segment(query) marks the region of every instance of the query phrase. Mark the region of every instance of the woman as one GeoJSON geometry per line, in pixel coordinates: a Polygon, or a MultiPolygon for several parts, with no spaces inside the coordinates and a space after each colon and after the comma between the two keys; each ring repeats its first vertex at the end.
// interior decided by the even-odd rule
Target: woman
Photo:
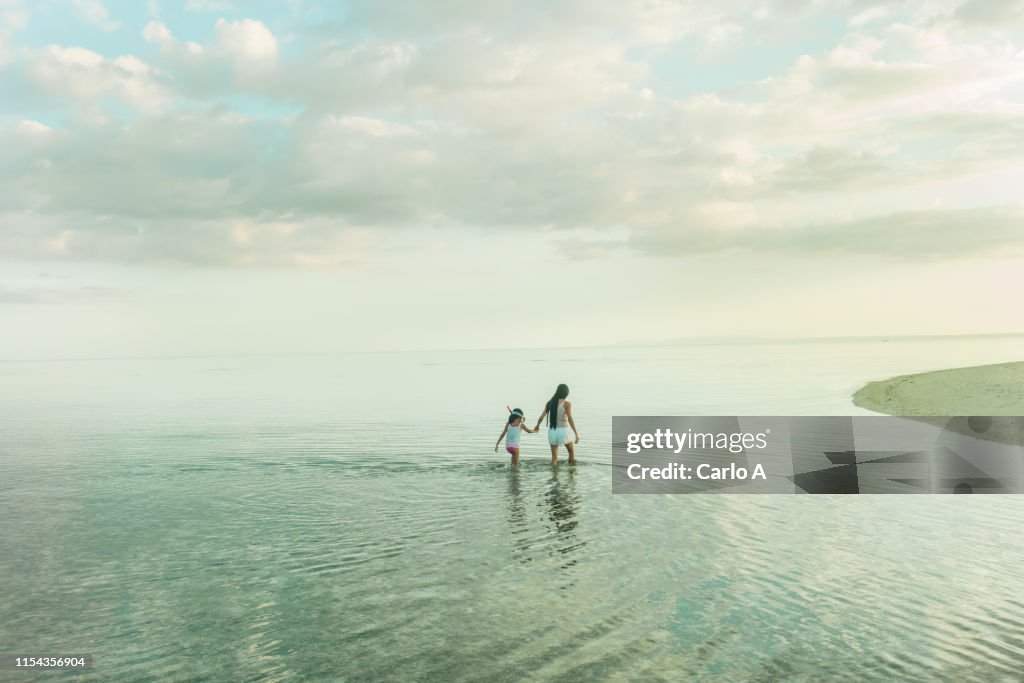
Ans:
{"type": "Polygon", "coordinates": [[[558,447],[563,444],[566,448],[569,456],[568,460],[569,464],[575,464],[574,443],[579,443],[579,437],[572,414],[572,405],[566,398],[570,392],[566,384],[559,384],[554,394],[545,406],[534,429],[538,429],[544,417],[548,416],[548,440],[551,447],[552,459],[552,465],[557,465],[558,459],[558,447]],[[569,437],[567,424],[572,429],[574,440],[569,437]]]}

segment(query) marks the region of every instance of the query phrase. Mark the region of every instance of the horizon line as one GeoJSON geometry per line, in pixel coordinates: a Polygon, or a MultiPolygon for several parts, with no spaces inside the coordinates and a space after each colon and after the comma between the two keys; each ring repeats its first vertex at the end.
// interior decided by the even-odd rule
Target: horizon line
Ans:
{"type": "Polygon", "coordinates": [[[354,350],[312,351],[280,351],[233,353],[222,352],[179,354],[149,354],[133,356],[82,356],[39,358],[0,358],[1,363],[149,360],[173,360],[203,358],[233,358],[299,356],[319,356],[349,354],[446,353],[492,351],[540,351],[586,349],[670,347],[692,345],[746,345],[800,343],[821,343],[851,341],[871,341],[886,342],[893,340],[1011,337],[1024,337],[1024,331],[1005,332],[871,335],[844,335],[809,337],[765,337],[754,335],[734,335],[687,337],[668,340],[642,342],[638,341],[610,344],[520,347],[494,347],[354,350]]]}

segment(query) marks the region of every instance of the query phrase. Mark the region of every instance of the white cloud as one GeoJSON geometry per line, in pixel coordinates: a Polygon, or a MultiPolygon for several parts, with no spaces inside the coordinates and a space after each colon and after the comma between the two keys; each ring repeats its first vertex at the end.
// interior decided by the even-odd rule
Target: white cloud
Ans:
{"type": "Polygon", "coordinates": [[[1006,28],[1024,22],[1024,0],[968,0],[954,10],[953,16],[955,20],[969,27],[1006,28]]]}
{"type": "Polygon", "coordinates": [[[234,4],[225,0],[186,0],[185,7],[187,11],[195,12],[214,11],[232,11],[235,9],[234,4]]]}
{"type": "MultiPolygon", "coordinates": [[[[624,244],[640,250],[728,250],[744,244],[817,252],[850,243],[849,252],[884,253],[881,237],[902,219],[920,240],[934,224],[936,249],[948,256],[1011,248],[1016,235],[1005,227],[1017,211],[1011,191],[1024,148],[1024,51],[1009,38],[967,33],[946,21],[954,9],[941,8],[919,17],[860,3],[844,16],[847,29],[835,44],[794,60],[769,78],[747,83],[678,55],[699,58],[718,43],[724,49],[762,49],[742,44],[766,26],[738,2],[712,8],[674,3],[635,4],[600,1],[564,3],[546,13],[512,4],[407,5],[394,12],[357,1],[349,19],[375,30],[298,41],[284,54],[277,36],[259,19],[219,20],[204,46],[155,19],[141,30],[151,52],[110,58],[82,47],[55,46],[25,53],[24,78],[33,88],[16,118],[34,120],[31,112],[69,104],[77,114],[40,148],[30,149],[31,130],[12,127],[0,189],[0,213],[9,217],[0,246],[33,254],[58,241],[69,258],[147,259],[172,252],[177,259],[237,264],[273,261],[272,250],[288,254],[289,263],[312,262],[319,243],[328,262],[343,263],[338,235],[452,227],[480,231],[513,228],[564,234],[589,245],[624,244]],[[983,200],[966,189],[981,172],[1011,189],[983,200]],[[940,182],[948,195],[964,187],[962,203],[922,214],[940,182]],[[993,236],[967,245],[950,234],[976,218],[993,236]],[[288,115],[233,110],[224,103],[241,95],[288,115]],[[684,88],[697,69],[709,84],[700,95],[684,88]],[[23,231],[11,216],[37,228],[23,231]],[[124,104],[136,112],[124,121],[124,104]],[[68,228],[75,238],[59,242],[68,228]]],[[[812,3],[794,5],[780,22],[799,22],[821,10],[812,3]]]]}
{"type": "Polygon", "coordinates": [[[23,0],[0,0],[0,35],[6,30],[14,31],[23,29],[28,25],[29,19],[29,13],[27,3],[23,0]]]}
{"type": "Polygon", "coordinates": [[[868,7],[851,17],[848,23],[854,27],[860,27],[865,25],[882,19],[890,15],[891,10],[888,6],[876,5],[868,7]]]}
{"type": "Polygon", "coordinates": [[[171,32],[166,25],[159,21],[154,20],[147,23],[142,32],[143,38],[148,42],[156,44],[161,47],[168,47],[174,45],[176,42],[171,32]]]}
{"type": "Polygon", "coordinates": [[[204,65],[197,63],[196,59],[204,54],[204,48],[195,42],[190,41],[182,43],[177,40],[167,26],[160,21],[154,20],[147,23],[141,33],[144,40],[149,43],[157,45],[163,54],[173,60],[172,67],[187,72],[191,69],[202,70],[204,65]]]}
{"type": "Polygon", "coordinates": [[[66,286],[62,287],[46,286],[11,287],[0,284],[0,304],[59,304],[78,303],[103,299],[115,296],[120,292],[112,288],[93,286],[66,286]]]}
{"type": "Polygon", "coordinates": [[[37,121],[31,120],[22,120],[17,124],[16,131],[21,134],[27,136],[46,136],[54,131],[51,127],[37,121]]]}
{"type": "Polygon", "coordinates": [[[112,19],[106,6],[99,0],[70,0],[82,18],[105,31],[110,32],[119,29],[120,23],[112,19]]]}
{"type": "Polygon", "coordinates": [[[230,21],[219,19],[215,25],[215,36],[207,46],[191,41],[180,42],[164,22],[152,20],[142,29],[142,36],[147,42],[158,46],[168,71],[175,72],[178,86],[184,95],[215,96],[237,88],[266,90],[273,85],[279,62],[278,42],[272,32],[260,21],[249,19],[230,21]]]}
{"type": "Polygon", "coordinates": [[[409,135],[415,133],[414,128],[369,117],[357,116],[343,116],[341,117],[330,117],[330,123],[354,131],[377,137],[388,137],[409,135]]]}
{"type": "Polygon", "coordinates": [[[274,35],[260,20],[246,19],[234,21],[219,19],[215,25],[217,48],[240,68],[261,68],[266,65],[276,62],[278,55],[278,44],[274,35]]]}
{"type": "Polygon", "coordinates": [[[756,253],[777,252],[880,256],[914,261],[959,259],[981,255],[1024,256],[1024,244],[1020,239],[1020,226],[1024,220],[1024,209],[1019,206],[987,206],[960,210],[915,210],[800,225],[760,226],[751,217],[740,214],[714,221],[720,226],[714,231],[674,231],[636,235],[630,241],[631,245],[641,250],[662,255],[703,253],[729,248],[756,253]]]}
{"type": "Polygon", "coordinates": [[[81,106],[94,107],[106,98],[112,98],[143,112],[153,112],[163,107],[168,100],[168,92],[155,80],[153,70],[139,58],[128,54],[110,60],[97,53],[80,47],[65,47],[53,45],[33,54],[27,59],[26,74],[31,85],[38,91],[54,98],[68,100],[81,106]]]}

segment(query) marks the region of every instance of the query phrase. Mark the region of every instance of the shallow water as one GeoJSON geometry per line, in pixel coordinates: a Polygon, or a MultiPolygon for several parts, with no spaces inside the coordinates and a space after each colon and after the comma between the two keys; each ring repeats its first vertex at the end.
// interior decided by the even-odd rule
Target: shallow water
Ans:
{"type": "MultiPolygon", "coordinates": [[[[78,680],[508,680],[695,679],[1014,680],[1024,668],[1024,552],[1019,541],[1024,500],[1015,496],[611,496],[611,414],[861,414],[848,397],[864,381],[907,372],[1015,359],[1020,339],[953,340],[528,351],[0,363],[0,652],[92,653],[96,664],[78,680]],[[550,468],[542,435],[524,435],[524,465],[513,471],[493,449],[508,402],[534,416],[556,383],[570,383],[581,432],[580,465],[550,468]]],[[[0,673],[14,680],[75,680],[75,676],[0,673]]]]}

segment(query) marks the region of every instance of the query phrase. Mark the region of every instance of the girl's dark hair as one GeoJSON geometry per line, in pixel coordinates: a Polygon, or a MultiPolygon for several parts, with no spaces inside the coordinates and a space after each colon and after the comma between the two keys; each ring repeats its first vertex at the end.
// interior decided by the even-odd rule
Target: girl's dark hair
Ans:
{"type": "Polygon", "coordinates": [[[524,417],[522,410],[518,408],[516,408],[510,413],[507,424],[511,424],[515,419],[524,417]]]}
{"type": "Polygon", "coordinates": [[[569,387],[565,384],[559,384],[554,394],[547,404],[548,414],[548,424],[551,429],[557,427],[557,413],[558,403],[560,399],[565,399],[569,393],[569,387]]]}

